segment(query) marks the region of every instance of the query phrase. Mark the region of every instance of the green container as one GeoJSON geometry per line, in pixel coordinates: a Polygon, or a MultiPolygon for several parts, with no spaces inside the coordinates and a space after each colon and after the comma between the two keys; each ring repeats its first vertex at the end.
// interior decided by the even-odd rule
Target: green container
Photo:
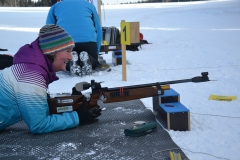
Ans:
{"type": "Polygon", "coordinates": [[[126,136],[137,137],[152,133],[153,131],[154,133],[157,129],[157,125],[156,122],[147,122],[147,123],[137,126],[135,126],[131,129],[125,129],[124,132],[126,136]]]}

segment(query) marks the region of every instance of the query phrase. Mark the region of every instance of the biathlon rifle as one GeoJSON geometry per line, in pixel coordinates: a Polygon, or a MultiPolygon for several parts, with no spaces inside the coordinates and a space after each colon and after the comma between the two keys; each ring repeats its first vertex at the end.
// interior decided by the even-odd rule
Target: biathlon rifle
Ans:
{"type": "MultiPolygon", "coordinates": [[[[208,72],[203,72],[202,71],[201,76],[194,77],[190,79],[177,80],[173,81],[159,82],[147,84],[136,85],[121,87],[111,88],[105,87],[101,87],[101,82],[96,82],[93,80],[91,80],[91,83],[84,82],[78,83],[75,86],[76,90],[80,92],[89,89],[90,87],[92,91],[90,95],[90,99],[87,102],[86,106],[84,106],[88,109],[91,109],[97,106],[98,99],[104,103],[108,103],[119,102],[137,99],[157,96],[159,95],[163,95],[165,90],[169,90],[170,88],[170,84],[174,84],[190,82],[198,83],[201,82],[205,82],[210,81],[208,76],[208,72]]],[[[70,95],[68,96],[62,96],[51,98],[48,99],[48,102],[51,114],[62,113],[64,112],[76,110],[84,100],[84,95],[70,95]]]]}

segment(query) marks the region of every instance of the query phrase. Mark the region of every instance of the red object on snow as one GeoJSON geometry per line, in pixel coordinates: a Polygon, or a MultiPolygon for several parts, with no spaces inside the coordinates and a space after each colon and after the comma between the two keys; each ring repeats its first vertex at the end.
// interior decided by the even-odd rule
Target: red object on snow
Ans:
{"type": "Polygon", "coordinates": [[[144,34],[140,33],[140,40],[143,40],[143,35],[144,34]]]}

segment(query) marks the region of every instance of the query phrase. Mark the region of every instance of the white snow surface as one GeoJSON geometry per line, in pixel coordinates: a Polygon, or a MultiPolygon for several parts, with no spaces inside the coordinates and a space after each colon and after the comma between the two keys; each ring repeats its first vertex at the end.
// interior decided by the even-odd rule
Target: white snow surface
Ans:
{"type": "MultiPolygon", "coordinates": [[[[112,71],[108,73],[99,72],[90,76],[82,77],[74,77],[61,73],[57,73],[60,79],[49,86],[49,91],[52,93],[71,92],[71,88],[77,83],[83,81],[89,82],[93,79],[97,82],[105,81],[101,87],[117,87],[142,84],[184,79],[189,79],[196,76],[200,76],[202,72],[209,72],[209,78],[214,81],[199,83],[190,83],[174,84],[170,86],[180,94],[181,103],[187,107],[191,113],[191,131],[168,131],[174,142],[181,147],[190,160],[210,160],[221,159],[240,160],[240,149],[240,88],[239,84],[240,80],[240,0],[215,0],[213,1],[180,2],[176,3],[155,3],[123,5],[105,5],[102,11],[102,24],[107,27],[114,26],[119,28],[121,20],[129,22],[140,22],[140,32],[143,33],[144,37],[150,44],[142,45],[142,49],[135,52],[127,51],[127,81],[122,81],[122,66],[112,66],[112,71]],[[237,96],[237,100],[233,101],[223,101],[207,100],[211,94],[226,96],[237,96]]],[[[30,43],[37,38],[39,29],[44,26],[49,7],[21,8],[0,7],[0,48],[7,48],[8,52],[0,52],[14,55],[21,46],[25,44],[30,43]]],[[[145,106],[152,110],[152,98],[141,99],[145,106]]],[[[103,57],[109,65],[112,63],[112,55],[110,51],[108,54],[103,53],[103,57]]],[[[88,154],[94,154],[92,151],[88,154]]]]}

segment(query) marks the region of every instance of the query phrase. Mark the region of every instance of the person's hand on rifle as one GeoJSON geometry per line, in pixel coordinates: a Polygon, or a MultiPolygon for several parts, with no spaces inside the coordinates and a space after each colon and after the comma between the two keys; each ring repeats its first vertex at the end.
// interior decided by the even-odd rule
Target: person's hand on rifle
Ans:
{"type": "MultiPolygon", "coordinates": [[[[79,124],[84,124],[92,122],[98,117],[102,114],[101,113],[102,109],[98,106],[96,106],[96,107],[89,110],[84,107],[87,105],[87,100],[85,96],[84,99],[82,103],[76,111],[77,111],[79,118],[79,124]]],[[[82,93],[78,91],[77,91],[75,87],[73,87],[72,90],[72,95],[82,95],[82,93]]]]}
{"type": "Polygon", "coordinates": [[[80,106],[77,111],[79,118],[79,124],[84,124],[93,122],[98,117],[101,115],[101,108],[98,106],[89,110],[82,106],[80,106]]]}
{"type": "Polygon", "coordinates": [[[70,95],[82,95],[82,94],[79,90],[78,92],[74,86],[72,89],[72,94],[70,95]]]}

